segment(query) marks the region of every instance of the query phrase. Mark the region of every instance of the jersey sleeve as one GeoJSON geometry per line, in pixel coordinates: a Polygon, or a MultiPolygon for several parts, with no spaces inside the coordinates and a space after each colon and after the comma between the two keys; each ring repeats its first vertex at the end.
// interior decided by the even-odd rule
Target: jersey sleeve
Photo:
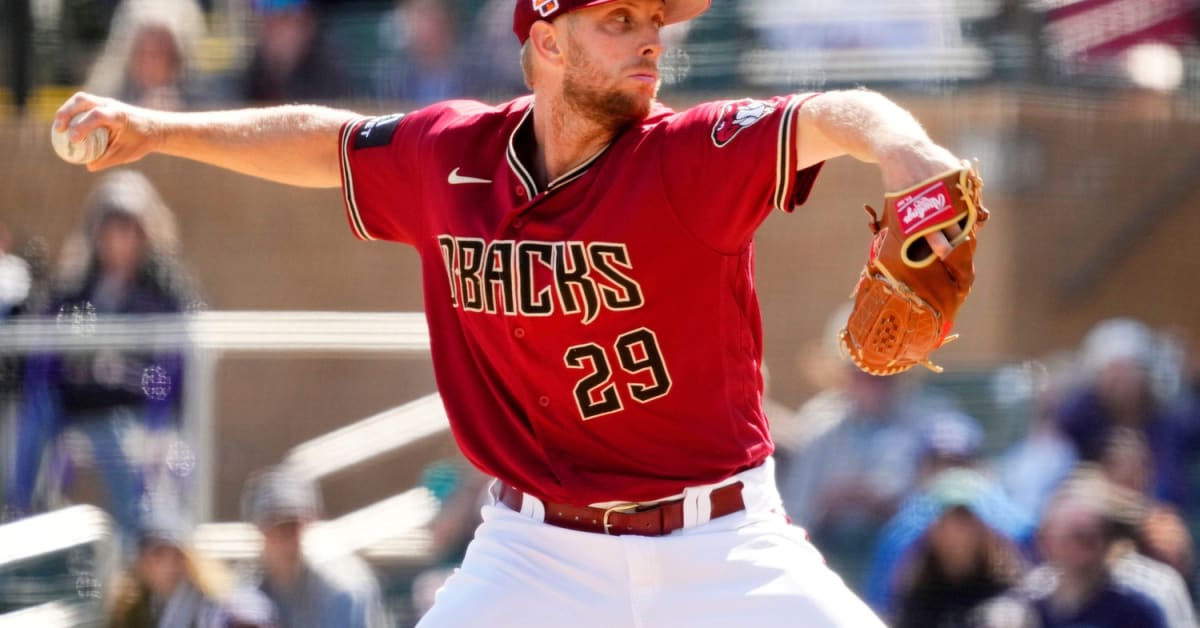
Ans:
{"type": "Polygon", "coordinates": [[[363,240],[382,240],[412,243],[416,240],[419,229],[422,190],[419,156],[432,119],[437,115],[436,111],[428,109],[411,113],[357,118],[343,125],[340,137],[340,163],[344,198],[348,221],[355,236],[363,240]]]}
{"type": "Polygon", "coordinates": [[[683,223],[702,241],[719,251],[732,253],[741,250],[750,242],[756,229],[773,208],[789,212],[806,201],[822,164],[817,164],[801,171],[796,168],[797,154],[798,113],[802,104],[815,94],[776,97],[768,100],[747,99],[704,103],[679,114],[666,124],[666,136],[660,156],[667,197],[683,223]]]}

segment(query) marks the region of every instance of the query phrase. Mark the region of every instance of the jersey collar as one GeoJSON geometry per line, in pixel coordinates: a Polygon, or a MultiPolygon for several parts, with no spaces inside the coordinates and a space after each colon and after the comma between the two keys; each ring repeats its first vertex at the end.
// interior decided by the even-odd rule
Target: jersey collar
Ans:
{"type": "MultiPolygon", "coordinates": [[[[522,155],[532,155],[534,147],[535,139],[533,128],[533,106],[532,101],[510,136],[507,149],[507,160],[510,168],[527,192],[527,198],[531,199],[541,193],[531,171],[521,159],[522,155]]],[[[556,178],[547,185],[545,192],[553,191],[581,177],[613,143],[611,142],[601,147],[598,151],[574,168],[556,178]]]]}

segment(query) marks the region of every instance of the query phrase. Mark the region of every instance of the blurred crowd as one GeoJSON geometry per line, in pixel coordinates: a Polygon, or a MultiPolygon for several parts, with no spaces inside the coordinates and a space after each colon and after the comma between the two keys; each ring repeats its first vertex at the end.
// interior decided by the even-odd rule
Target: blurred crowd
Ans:
{"type": "MultiPolygon", "coordinates": [[[[1074,352],[987,373],[984,387],[968,395],[912,373],[886,379],[862,375],[825,348],[806,358],[817,393],[796,410],[769,402],[780,484],[787,510],[852,586],[896,627],[1195,626],[1200,428],[1200,381],[1184,338],[1136,319],[1099,320],[1074,352]],[[980,411],[980,399],[998,399],[1009,409],[1004,430],[980,411]]],[[[181,409],[187,363],[181,349],[109,346],[80,351],[0,355],[0,454],[5,522],[68,504],[79,469],[94,469],[102,481],[125,572],[113,585],[106,607],[112,626],[384,626],[400,622],[371,566],[352,553],[316,560],[303,541],[323,515],[318,484],[301,470],[280,465],[247,478],[241,516],[262,538],[254,569],[243,572],[205,557],[193,544],[196,459],[181,409]]],[[[498,99],[524,90],[511,23],[512,0],[406,0],[394,2],[291,0],[93,0],[59,13],[55,26],[83,48],[52,80],[155,108],[192,109],[238,104],[359,99],[425,103],[466,94],[498,99]]],[[[1131,37],[1112,30],[1112,41],[1081,38],[1079,30],[1118,1],[951,3],[941,11],[897,11],[884,1],[850,19],[847,0],[715,2],[711,14],[668,36],[681,52],[666,55],[666,79],[698,88],[753,80],[756,57],[706,54],[698,42],[740,41],[738,51],[819,52],[821,64],[846,51],[963,54],[985,51],[989,77],[1044,81],[1065,75],[1160,89],[1195,85],[1196,4],[1133,0],[1158,18],[1131,37]]],[[[54,258],[37,239],[20,242],[0,223],[0,324],[37,315],[79,329],[108,317],[187,313],[203,307],[200,292],[185,268],[172,209],[145,176],[131,169],[99,176],[80,213],[75,231],[54,258]]],[[[440,506],[428,529],[435,559],[405,587],[405,606],[418,617],[469,541],[486,481],[457,459],[429,466],[421,480],[440,506]]],[[[798,83],[787,72],[762,79],[788,87],[798,83]]]]}
{"type": "MultiPolygon", "coordinates": [[[[990,393],[956,394],[924,382],[918,373],[886,378],[868,376],[830,357],[818,367],[825,388],[795,412],[774,419],[782,494],[790,516],[807,531],[835,568],[895,627],[1195,626],[1196,565],[1193,535],[1200,520],[1197,499],[1200,441],[1200,381],[1178,335],[1126,317],[1098,321],[1075,352],[992,373],[990,393]],[[1015,438],[971,414],[990,396],[1026,398],[1015,438]]],[[[831,322],[845,320],[840,311],[831,322]]]]}
{"type": "MultiPolygon", "coordinates": [[[[304,471],[287,465],[261,470],[246,481],[240,517],[255,528],[262,543],[251,570],[241,572],[197,550],[193,543],[197,465],[209,462],[198,459],[182,411],[186,337],[138,346],[96,332],[99,324],[125,320],[136,326],[156,315],[177,316],[203,309],[199,293],[183,263],[174,213],[147,177],[134,169],[120,169],[101,175],[83,203],[78,222],[49,271],[34,241],[17,246],[8,229],[0,226],[0,326],[23,321],[48,321],[60,332],[94,342],[82,346],[3,353],[0,385],[0,495],[4,499],[0,524],[62,509],[78,500],[101,504],[114,525],[110,538],[115,546],[117,571],[93,555],[85,579],[99,584],[78,590],[81,598],[99,597],[105,625],[116,627],[345,627],[364,628],[395,625],[386,612],[380,586],[370,567],[350,552],[324,552],[317,558],[304,551],[305,531],[324,515],[318,484],[304,471]],[[78,476],[97,475],[103,489],[91,495],[75,486],[78,476]]],[[[0,615],[12,609],[11,569],[0,563],[0,615]]]]}
{"type": "MultiPolygon", "coordinates": [[[[971,389],[940,385],[955,376],[910,373],[884,378],[864,375],[837,354],[835,331],[846,318],[845,306],[833,314],[820,342],[801,357],[816,393],[795,410],[766,399],[776,442],[780,488],[788,514],[807,532],[837,571],[895,627],[1195,626],[1197,566],[1193,536],[1200,527],[1200,373],[1183,334],[1127,317],[1098,320],[1074,351],[970,375],[971,389]]],[[[180,403],[187,364],[177,342],[160,348],[109,346],[3,355],[0,406],[4,521],[53,510],[72,502],[74,477],[84,468],[100,478],[125,574],[106,587],[105,608],[115,626],[197,626],[386,626],[419,616],[462,555],[476,525],[488,481],[459,459],[435,461],[419,480],[439,506],[426,528],[432,548],[423,572],[405,575],[402,602],[386,601],[377,571],[353,552],[312,556],[304,539],[323,515],[319,486],[303,469],[280,465],[248,477],[240,515],[262,541],[249,569],[236,569],[206,556],[193,545],[196,459],[180,403]]],[[[0,321],[53,320],[60,329],[82,330],[112,317],[188,313],[204,307],[182,259],[174,214],[146,176],[126,168],[99,177],[52,269],[34,241],[20,246],[0,227],[0,321]]]]}
{"type": "MultiPolygon", "coordinates": [[[[512,0],[72,0],[52,0],[32,16],[33,36],[28,40],[35,84],[84,89],[142,104],[175,109],[207,108],[245,102],[265,103],[343,100],[421,104],[464,95],[496,100],[524,91],[511,26],[512,0]]],[[[1200,85],[1199,8],[1182,0],[1075,0],[1071,2],[992,0],[898,4],[880,0],[717,0],[706,16],[668,29],[669,52],[663,57],[663,80],[686,89],[745,87],[812,89],[869,82],[905,85],[995,81],[1135,87],[1166,91],[1200,85]]]]}

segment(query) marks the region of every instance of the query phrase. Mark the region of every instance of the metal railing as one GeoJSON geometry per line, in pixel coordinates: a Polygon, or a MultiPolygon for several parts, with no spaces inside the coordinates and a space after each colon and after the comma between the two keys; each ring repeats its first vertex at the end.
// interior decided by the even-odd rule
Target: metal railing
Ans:
{"type": "MultiPolygon", "coordinates": [[[[111,317],[73,311],[51,318],[14,321],[0,329],[0,354],[19,354],[127,349],[177,350],[184,353],[187,364],[184,386],[184,432],[199,456],[211,455],[214,423],[214,371],[221,357],[231,352],[253,352],[267,355],[322,352],[415,354],[428,352],[429,338],[422,313],[218,312],[132,317],[111,317]]],[[[430,560],[434,548],[427,527],[437,512],[438,502],[426,488],[414,488],[334,519],[313,524],[304,540],[306,554],[318,561],[356,552],[377,564],[410,564],[430,560]]],[[[345,471],[374,457],[420,445],[450,430],[439,396],[433,394],[366,418],[293,447],[283,461],[315,480],[345,471]]],[[[104,583],[117,548],[110,519],[92,506],[76,506],[0,526],[0,571],[34,561],[62,555],[75,547],[95,545],[94,555],[104,557],[93,582],[104,583]]],[[[42,589],[9,595],[10,606],[30,606],[0,616],[0,626],[81,626],[95,618],[96,611],[81,594],[58,590],[60,599],[50,599],[53,587],[42,585],[42,589]]],[[[192,537],[195,548],[207,556],[232,563],[255,563],[261,550],[262,537],[252,524],[238,522],[198,524],[192,537]]],[[[196,478],[196,521],[210,522],[213,478],[209,475],[196,478]]],[[[34,580],[18,577],[7,580],[19,589],[34,580]]],[[[72,575],[57,564],[54,578],[72,575]]]]}
{"type": "MultiPolygon", "coordinates": [[[[417,487],[328,521],[318,522],[311,527],[304,540],[306,554],[317,560],[357,552],[377,563],[417,562],[430,559],[433,544],[426,528],[437,512],[438,502],[427,488],[417,487]]],[[[421,445],[429,438],[446,434],[450,426],[439,395],[432,394],[361,420],[296,446],[285,456],[284,463],[314,481],[342,472],[382,455],[421,445]]],[[[246,523],[210,523],[198,527],[195,537],[196,548],[209,556],[232,562],[253,562],[259,554],[262,538],[254,526],[246,523]]]]}
{"type": "Polygon", "coordinates": [[[103,511],[92,506],[78,505],[12,522],[0,527],[0,609],[10,606],[23,607],[0,615],[0,627],[27,627],[88,626],[98,622],[110,577],[117,565],[117,546],[111,521],[103,511]]]}
{"type": "Polygon", "coordinates": [[[90,545],[101,546],[98,554],[110,555],[112,551],[112,526],[108,516],[97,508],[86,505],[78,505],[12,522],[0,527],[0,565],[13,564],[74,547],[90,545]]]}
{"type": "MultiPolygon", "coordinates": [[[[234,352],[276,355],[303,353],[360,353],[425,354],[430,347],[425,318],[421,313],[256,312],[244,311],[199,312],[180,315],[100,316],[88,311],[72,310],[51,317],[16,320],[0,327],[0,354],[51,352],[92,351],[106,348],[176,350],[183,352],[186,364],[183,386],[183,430],[185,439],[194,447],[197,456],[210,460],[213,452],[215,373],[221,356],[234,352]]],[[[213,471],[210,465],[201,465],[196,472],[193,516],[198,522],[212,521],[213,471]]],[[[331,439],[353,438],[353,432],[335,432],[331,439]]],[[[323,463],[324,472],[332,472],[336,460],[323,463]]],[[[387,423],[385,415],[366,426],[387,423]]],[[[378,439],[380,431],[369,432],[378,439]]]]}
{"type": "Polygon", "coordinates": [[[0,327],[0,352],[26,353],[45,351],[93,350],[105,348],[143,349],[196,349],[208,351],[249,351],[272,352],[304,351],[369,352],[427,352],[429,343],[424,315],[420,313],[348,313],[324,312],[215,311],[176,315],[100,316],[88,311],[69,311],[50,317],[13,320],[0,327]]]}
{"type": "Polygon", "coordinates": [[[100,625],[104,617],[98,615],[92,607],[58,600],[19,610],[10,613],[0,614],[0,628],[78,628],[88,626],[100,625]]]}

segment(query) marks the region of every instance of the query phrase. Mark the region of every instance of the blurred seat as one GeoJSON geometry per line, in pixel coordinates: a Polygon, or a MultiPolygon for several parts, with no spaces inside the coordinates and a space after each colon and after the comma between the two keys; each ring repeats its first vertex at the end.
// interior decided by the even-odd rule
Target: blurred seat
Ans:
{"type": "Polygon", "coordinates": [[[970,23],[996,14],[1000,7],[995,0],[916,0],[900,3],[865,0],[816,0],[800,3],[783,0],[751,0],[741,5],[745,25],[756,34],[757,43],[742,55],[740,70],[748,84],[760,86],[846,84],[923,84],[986,79],[992,72],[991,52],[970,37],[970,23]]]}
{"type": "Polygon", "coordinates": [[[0,626],[29,626],[86,625],[75,623],[57,623],[81,613],[85,616],[100,616],[104,590],[116,557],[116,548],[110,519],[102,510],[91,506],[79,505],[20,520],[0,526],[0,614],[0,626]]]}
{"type": "Polygon", "coordinates": [[[101,625],[101,621],[93,608],[87,605],[56,600],[11,612],[0,614],[0,628],[27,628],[35,626],[39,628],[75,628],[101,625]]]}
{"type": "MultiPolygon", "coordinates": [[[[378,568],[424,564],[431,560],[431,540],[425,526],[435,515],[438,503],[426,488],[416,488],[335,519],[313,523],[304,541],[305,552],[315,560],[330,559],[348,553],[358,553],[378,568]]],[[[199,525],[194,534],[194,547],[206,556],[240,566],[252,567],[257,563],[262,544],[262,536],[252,523],[240,522],[222,522],[199,525]]]]}

